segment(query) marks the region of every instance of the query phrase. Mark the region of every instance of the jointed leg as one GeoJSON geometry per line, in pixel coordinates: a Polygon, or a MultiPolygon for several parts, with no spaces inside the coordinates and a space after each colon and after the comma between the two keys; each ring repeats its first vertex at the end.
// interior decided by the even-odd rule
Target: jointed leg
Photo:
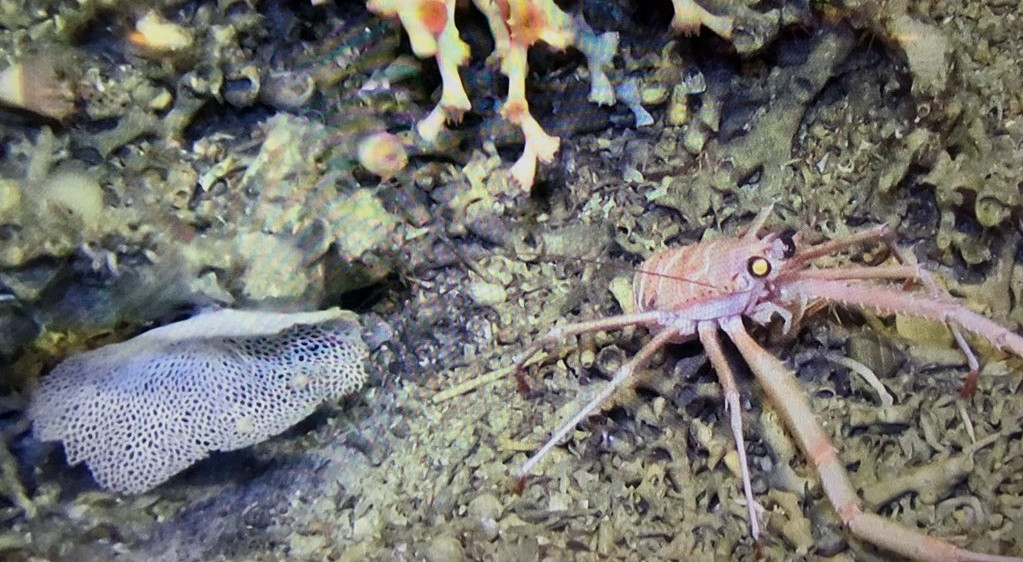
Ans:
{"type": "MultiPolygon", "coordinates": [[[[851,266],[816,270],[799,270],[800,278],[831,279],[893,279],[918,280],[923,284],[932,298],[943,300],[944,293],[938,286],[929,272],[910,262],[894,242],[891,228],[886,223],[872,228],[855,233],[849,236],[824,242],[799,251],[791,260],[792,265],[805,264],[817,258],[832,254],[849,247],[868,242],[883,241],[891,252],[902,265],[894,265],[874,267],[851,266]]],[[[970,368],[970,373],[963,391],[964,396],[970,394],[976,385],[976,379],[979,373],[979,362],[956,324],[948,324],[950,329],[970,368]]]]}
{"type": "MultiPolygon", "coordinates": [[[[964,397],[970,396],[976,388],[979,377],[980,368],[979,361],[963,335],[959,325],[953,323],[947,325],[952,333],[957,344],[965,357],[970,370],[960,394],[964,397]]],[[[948,300],[949,295],[944,289],[940,288],[929,271],[918,266],[918,277],[924,285],[929,295],[933,298],[941,300],[948,300]]],[[[903,264],[911,263],[905,254],[894,242],[889,235],[885,240],[891,252],[903,264]]]]}
{"type": "Polygon", "coordinates": [[[515,365],[515,375],[520,390],[528,392],[529,384],[523,372],[524,365],[533,355],[548,345],[568,337],[590,332],[614,330],[633,325],[651,325],[663,316],[661,312],[651,311],[642,313],[626,314],[595,320],[575,323],[553,328],[544,336],[536,340],[525,349],[519,357],[515,365]]]}
{"type": "Polygon", "coordinates": [[[721,326],[734,342],[802,449],[818,473],[824,490],[843,523],[858,537],[870,543],[912,559],[925,560],[992,562],[1023,562],[1021,558],[981,554],[961,549],[949,543],[922,534],[874,514],[863,512],[858,498],[834,447],[813,413],[808,398],[792,372],[778,359],[766,351],[748,335],[739,316],[722,320],[721,326]]]}
{"type": "MultiPolygon", "coordinates": [[[[875,267],[861,266],[851,266],[822,269],[808,269],[800,270],[792,276],[798,275],[799,280],[803,281],[811,279],[836,281],[841,280],[909,280],[918,281],[923,284],[931,298],[944,302],[953,303],[941,289],[927,270],[915,265],[888,265],[875,267]]],[[[970,377],[966,381],[969,388],[971,379],[976,385],[975,378],[979,372],[979,361],[966,341],[958,325],[952,324],[948,326],[964,356],[970,369],[970,377]]]]}
{"type": "Polygon", "coordinates": [[[754,541],[759,540],[759,516],[757,512],[757,504],[753,495],[745,448],[738,391],[733,372],[722,350],[717,323],[709,321],[703,321],[698,324],[698,331],[700,339],[722,386],[726,410],[730,415],[730,424],[737,450],[740,466],[743,489],[747,504],[751,533],[754,541]]]}
{"type": "MultiPolygon", "coordinates": [[[[847,237],[822,243],[799,252],[792,260],[796,263],[805,263],[819,257],[833,253],[856,244],[880,240],[884,242],[901,265],[893,265],[873,267],[851,266],[818,270],[799,270],[800,278],[831,279],[896,279],[915,280],[922,283],[931,297],[938,300],[945,300],[946,293],[940,289],[930,272],[916,265],[911,265],[910,261],[894,242],[891,229],[886,225],[881,225],[847,237]]],[[[969,395],[975,387],[980,368],[978,360],[956,324],[949,324],[948,326],[970,369],[962,394],[969,395]]]]}
{"type": "Polygon", "coordinates": [[[879,280],[902,281],[922,281],[920,274],[922,270],[918,266],[906,265],[881,265],[879,266],[843,266],[830,268],[812,269],[803,269],[790,274],[787,278],[803,280],[807,279],[834,280],[879,280]]]}
{"type": "Polygon", "coordinates": [[[848,236],[827,241],[799,251],[792,258],[793,263],[806,263],[814,259],[835,253],[844,249],[864,243],[884,240],[892,234],[889,225],[883,224],[872,228],[860,231],[848,236]]]}
{"type": "Polygon", "coordinates": [[[674,337],[678,336],[677,332],[666,328],[657,334],[637,352],[635,356],[623,365],[611,380],[606,384],[575,414],[557,429],[538,451],[531,456],[518,471],[516,478],[521,482],[548,453],[555,446],[580,423],[603,404],[627,383],[631,381],[637,369],[649,360],[655,352],[661,348],[674,337]]]}
{"type": "Polygon", "coordinates": [[[812,279],[805,281],[797,281],[785,284],[783,290],[785,298],[795,301],[821,299],[834,304],[851,306],[886,314],[905,314],[944,323],[952,323],[989,341],[993,346],[1010,351],[1019,356],[1023,356],[1023,337],[993,321],[963,306],[949,300],[898,292],[882,287],[850,281],[812,279]]]}
{"type": "Polygon", "coordinates": [[[756,238],[773,211],[773,204],[770,204],[759,212],[741,236],[743,239],[754,239],[756,238]]]}

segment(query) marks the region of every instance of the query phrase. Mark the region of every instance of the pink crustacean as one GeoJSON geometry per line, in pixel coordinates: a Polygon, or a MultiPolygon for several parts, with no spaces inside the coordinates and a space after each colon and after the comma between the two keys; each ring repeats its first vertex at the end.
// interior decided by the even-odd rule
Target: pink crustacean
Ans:
{"type": "Polygon", "coordinates": [[[916,266],[902,264],[817,268],[810,265],[816,259],[859,244],[890,240],[892,231],[884,225],[798,250],[791,238],[777,234],[758,236],[770,213],[765,209],[742,236],[712,240],[663,251],[646,260],[634,278],[636,312],[557,327],[526,349],[515,366],[520,388],[529,388],[523,372],[526,361],[546,345],[570,336],[637,325],[647,326],[654,336],[524,463],[516,475],[520,488],[539,462],[578,425],[630,382],[635,372],[666,344],[699,338],[721,383],[740,464],[752,536],[758,541],[760,530],[743,443],[739,398],[735,378],[722,349],[720,332],[724,332],[738,349],[819,476],[824,491],[845,526],[856,538],[914,560],[971,561],[1023,561],[1023,558],[976,553],[913,530],[864,509],[834,446],[813,412],[808,398],[792,371],[750,337],[742,318],[764,326],[780,316],[788,331],[791,320],[811,303],[823,303],[930,319],[950,325],[974,372],[978,363],[958,330],[965,330],[990,342],[993,346],[1023,357],[1023,337],[959,304],[938,290],[927,272],[916,266]],[[915,281],[929,289],[927,293],[907,292],[885,286],[882,281],[915,281]]]}

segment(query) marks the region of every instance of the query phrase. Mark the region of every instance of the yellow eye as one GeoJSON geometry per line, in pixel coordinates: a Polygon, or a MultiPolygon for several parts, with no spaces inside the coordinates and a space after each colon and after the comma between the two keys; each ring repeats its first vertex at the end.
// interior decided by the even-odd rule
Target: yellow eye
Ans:
{"type": "Polygon", "coordinates": [[[771,273],[771,263],[765,258],[760,256],[750,257],[747,266],[748,273],[757,278],[761,278],[765,277],[771,273]]]}

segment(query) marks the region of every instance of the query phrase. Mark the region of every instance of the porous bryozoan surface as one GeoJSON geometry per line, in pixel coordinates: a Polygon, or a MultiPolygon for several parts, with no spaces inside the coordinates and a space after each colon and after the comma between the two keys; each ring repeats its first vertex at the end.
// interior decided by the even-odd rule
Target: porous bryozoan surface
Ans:
{"type": "Polygon", "coordinates": [[[215,451],[235,450],[254,444],[280,433],[307,416],[323,401],[338,398],[358,389],[366,379],[363,361],[366,350],[353,315],[336,310],[313,313],[290,314],[226,311],[207,314],[148,332],[130,340],[68,358],[43,379],[34,397],[30,413],[37,439],[63,442],[69,464],[86,463],[95,478],[104,488],[128,494],[147,491],[215,451]]]}

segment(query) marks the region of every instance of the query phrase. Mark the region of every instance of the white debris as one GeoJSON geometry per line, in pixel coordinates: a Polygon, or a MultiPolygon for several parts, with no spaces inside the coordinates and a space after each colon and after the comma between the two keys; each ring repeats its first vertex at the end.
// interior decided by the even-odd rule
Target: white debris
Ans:
{"type": "Polygon", "coordinates": [[[634,115],[636,127],[642,127],[652,125],[654,122],[653,116],[642,106],[642,99],[637,81],[632,78],[624,80],[616,89],[617,99],[627,106],[634,115]]]}

